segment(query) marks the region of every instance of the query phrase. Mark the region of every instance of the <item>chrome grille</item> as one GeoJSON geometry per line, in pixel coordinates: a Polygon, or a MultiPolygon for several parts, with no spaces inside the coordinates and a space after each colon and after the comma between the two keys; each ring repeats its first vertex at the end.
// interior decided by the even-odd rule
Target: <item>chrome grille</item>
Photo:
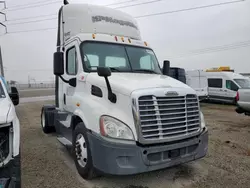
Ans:
{"type": "Polygon", "coordinates": [[[171,97],[157,97],[150,95],[148,96],[142,96],[138,98],[139,106],[139,110],[141,129],[142,137],[147,140],[150,139],[162,139],[171,137],[175,137],[184,136],[193,133],[198,132],[200,128],[200,124],[199,105],[198,100],[196,95],[191,95],[171,97]]]}

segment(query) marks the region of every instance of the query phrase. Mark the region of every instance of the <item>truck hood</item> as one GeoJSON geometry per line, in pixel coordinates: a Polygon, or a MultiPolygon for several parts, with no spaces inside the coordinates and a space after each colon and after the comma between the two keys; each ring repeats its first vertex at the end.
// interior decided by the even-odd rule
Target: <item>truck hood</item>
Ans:
{"type": "MultiPolygon", "coordinates": [[[[138,90],[152,88],[185,88],[193,90],[187,85],[179,81],[168,76],[157,74],[152,74],[130,73],[111,73],[113,74],[109,77],[108,77],[112,90],[118,93],[124,94],[126,95],[130,95],[133,91],[138,90]]],[[[97,75],[97,73],[90,73],[87,77],[87,82],[100,87],[105,87],[106,89],[106,83],[104,78],[97,75]]]]}
{"type": "Polygon", "coordinates": [[[7,97],[5,98],[0,98],[0,124],[7,123],[8,114],[10,110],[11,106],[11,104],[7,97]]]}

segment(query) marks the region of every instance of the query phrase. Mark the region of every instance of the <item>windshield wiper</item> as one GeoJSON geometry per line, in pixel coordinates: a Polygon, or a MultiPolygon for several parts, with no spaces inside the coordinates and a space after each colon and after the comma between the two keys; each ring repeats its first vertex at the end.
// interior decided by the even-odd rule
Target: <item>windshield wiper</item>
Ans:
{"type": "Polygon", "coordinates": [[[148,69],[134,69],[133,72],[144,72],[149,73],[158,74],[158,73],[152,70],[148,69]]]}
{"type": "Polygon", "coordinates": [[[118,72],[120,72],[120,70],[116,68],[112,67],[109,67],[111,71],[118,72]]]}

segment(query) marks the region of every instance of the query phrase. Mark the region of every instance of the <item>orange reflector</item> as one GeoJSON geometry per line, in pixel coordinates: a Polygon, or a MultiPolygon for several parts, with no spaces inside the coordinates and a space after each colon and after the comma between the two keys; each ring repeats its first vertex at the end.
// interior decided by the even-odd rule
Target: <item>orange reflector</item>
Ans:
{"type": "Polygon", "coordinates": [[[116,37],[115,35],[115,40],[118,41],[117,35],[116,37]]]}
{"type": "Polygon", "coordinates": [[[121,38],[122,42],[124,42],[124,38],[122,36],[121,38]]]}
{"type": "Polygon", "coordinates": [[[147,42],[144,42],[145,46],[147,46],[147,42]]]}
{"type": "Polygon", "coordinates": [[[95,39],[95,34],[92,34],[92,38],[95,39]]]}
{"type": "Polygon", "coordinates": [[[76,106],[79,107],[80,105],[80,103],[77,103],[76,106]]]}
{"type": "Polygon", "coordinates": [[[131,41],[132,40],[128,39],[129,43],[131,43],[131,41]]]}

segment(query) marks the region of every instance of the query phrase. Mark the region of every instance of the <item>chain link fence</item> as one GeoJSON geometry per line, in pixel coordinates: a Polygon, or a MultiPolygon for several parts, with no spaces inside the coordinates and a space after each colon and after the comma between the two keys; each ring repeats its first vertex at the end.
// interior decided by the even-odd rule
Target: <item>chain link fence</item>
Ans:
{"type": "Polygon", "coordinates": [[[21,84],[21,83],[10,84],[16,86],[18,90],[33,89],[44,89],[55,88],[55,83],[47,82],[42,82],[40,83],[21,84]]]}

